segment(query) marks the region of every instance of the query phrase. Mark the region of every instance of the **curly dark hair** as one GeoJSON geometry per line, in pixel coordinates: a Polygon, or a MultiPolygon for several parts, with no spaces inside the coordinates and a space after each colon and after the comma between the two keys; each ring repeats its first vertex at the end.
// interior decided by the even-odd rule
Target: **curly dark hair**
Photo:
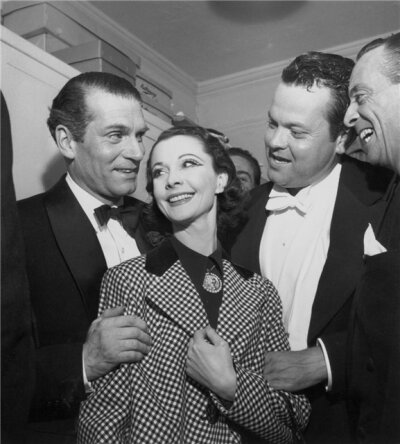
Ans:
{"type": "Polygon", "coordinates": [[[223,192],[217,195],[217,229],[218,237],[223,243],[229,238],[235,235],[244,223],[246,216],[244,209],[247,202],[247,198],[248,194],[242,190],[240,182],[236,175],[235,167],[227,151],[218,139],[202,127],[197,126],[187,127],[173,127],[161,133],[150,151],[146,172],[147,178],[147,184],[146,189],[153,198],[151,203],[145,208],[145,219],[147,231],[151,233],[149,238],[157,239],[157,243],[164,236],[172,234],[172,226],[170,222],[162,213],[159,209],[155,201],[153,193],[153,180],[151,168],[152,155],[156,146],[162,141],[169,139],[176,136],[187,136],[195,138],[201,142],[205,150],[212,158],[212,162],[214,169],[217,173],[225,172],[228,176],[227,184],[223,192]]]}
{"type": "Polygon", "coordinates": [[[312,51],[297,57],[283,70],[281,78],[283,82],[290,85],[303,86],[309,89],[315,85],[319,87],[325,87],[330,89],[332,98],[331,103],[326,116],[330,124],[330,134],[333,142],[339,135],[347,132],[344,122],[344,117],[349,104],[348,88],[351,73],[354,66],[354,61],[348,58],[335,54],[312,51]]]}

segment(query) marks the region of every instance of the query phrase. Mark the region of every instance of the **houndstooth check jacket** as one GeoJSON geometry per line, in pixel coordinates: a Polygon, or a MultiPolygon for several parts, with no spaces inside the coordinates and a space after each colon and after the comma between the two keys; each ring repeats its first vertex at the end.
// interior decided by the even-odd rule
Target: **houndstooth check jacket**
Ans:
{"type": "Polygon", "coordinates": [[[199,444],[252,442],[259,437],[271,443],[293,442],[295,433],[306,426],[310,408],[307,400],[303,397],[274,390],[264,380],[262,374],[265,352],[288,349],[287,338],[281,322],[281,307],[279,297],[271,283],[257,275],[232,265],[228,260],[223,260],[224,295],[219,313],[217,332],[229,344],[237,375],[237,390],[233,404],[228,407],[217,396],[188,377],[185,371],[188,343],[194,332],[208,325],[207,317],[198,293],[181,264],[171,244],[168,240],[147,255],[130,260],[108,270],[103,279],[99,312],[110,306],[125,305],[126,314],[136,314],[146,321],[153,341],[151,352],[140,362],[122,366],[96,381],[93,393],[81,405],[78,436],[78,443],[199,444]]]}

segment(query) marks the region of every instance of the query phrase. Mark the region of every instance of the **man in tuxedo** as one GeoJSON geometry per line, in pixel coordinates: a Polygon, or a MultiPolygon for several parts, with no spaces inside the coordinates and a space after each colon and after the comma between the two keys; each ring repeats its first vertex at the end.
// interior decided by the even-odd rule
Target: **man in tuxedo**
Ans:
{"type": "Polygon", "coordinates": [[[369,163],[390,167],[395,173],[393,183],[387,195],[388,204],[383,220],[377,229],[366,231],[364,240],[365,267],[357,289],[351,321],[348,348],[349,354],[348,381],[350,413],[357,442],[391,444],[400,443],[400,219],[400,188],[399,184],[400,166],[400,32],[387,38],[374,40],[361,49],[350,80],[349,91],[351,101],[345,117],[345,123],[356,130],[360,143],[360,150],[353,152],[353,156],[363,155],[369,163]]]}
{"type": "Polygon", "coordinates": [[[345,376],[345,355],[346,331],[354,289],[362,268],[362,238],[366,228],[379,214],[380,201],[384,188],[369,165],[341,156],[349,140],[343,120],[348,103],[347,87],[354,61],[337,55],[311,52],[298,57],[284,69],[269,111],[265,137],[268,176],[271,182],[252,190],[248,221],[232,246],[232,260],[270,279],[277,288],[283,303],[283,318],[293,352],[267,353],[264,376],[274,388],[296,391],[305,389],[312,403],[312,414],[305,438],[309,443],[345,443],[350,441],[346,410],[340,389],[345,376]]]}
{"type": "Polygon", "coordinates": [[[110,371],[121,363],[140,360],[149,350],[151,343],[145,322],[136,317],[123,315],[123,306],[108,310],[96,320],[101,280],[107,268],[146,251],[149,247],[139,218],[143,204],[129,195],[135,191],[139,165],[144,153],[142,138],[147,129],[142,112],[140,95],[130,82],[112,74],[94,72],[82,74],[69,80],[53,101],[47,124],[67,167],[67,173],[49,191],[18,202],[26,251],[28,281],[30,286],[36,356],[36,384],[30,416],[31,426],[31,442],[50,443],[75,443],[75,422],[80,402],[90,387],[90,381],[110,371]]]}

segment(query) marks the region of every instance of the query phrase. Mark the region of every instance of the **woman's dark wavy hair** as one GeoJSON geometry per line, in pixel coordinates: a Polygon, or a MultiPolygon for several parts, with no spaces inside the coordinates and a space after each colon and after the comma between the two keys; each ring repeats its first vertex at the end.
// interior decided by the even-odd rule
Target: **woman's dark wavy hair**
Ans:
{"type": "Polygon", "coordinates": [[[228,176],[227,184],[223,192],[217,195],[217,227],[218,237],[223,243],[234,236],[242,225],[246,217],[244,207],[247,201],[247,193],[242,190],[240,182],[236,175],[235,167],[227,151],[216,137],[203,128],[196,126],[187,126],[183,127],[173,127],[161,133],[150,151],[146,172],[147,178],[147,184],[146,189],[153,198],[151,203],[145,208],[145,218],[147,231],[152,233],[149,237],[153,243],[157,243],[163,237],[172,233],[172,226],[170,222],[162,213],[159,209],[155,201],[153,193],[153,180],[151,166],[152,155],[156,146],[161,142],[177,136],[188,136],[199,140],[202,144],[206,152],[211,156],[214,169],[217,173],[226,172],[228,176]]]}

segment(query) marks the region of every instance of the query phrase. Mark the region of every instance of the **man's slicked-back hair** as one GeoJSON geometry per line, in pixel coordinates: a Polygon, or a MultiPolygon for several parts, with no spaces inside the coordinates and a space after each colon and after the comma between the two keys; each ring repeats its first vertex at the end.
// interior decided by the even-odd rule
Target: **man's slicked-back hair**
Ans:
{"type": "Polygon", "coordinates": [[[383,61],[381,68],[381,72],[394,84],[400,84],[400,32],[391,35],[385,38],[379,38],[372,41],[365,45],[359,52],[357,56],[357,61],[365,54],[374,49],[382,46],[384,50],[383,61]]]}
{"type": "Polygon", "coordinates": [[[140,93],[128,80],[113,74],[102,72],[85,72],[69,80],[54,99],[52,105],[47,123],[53,139],[56,140],[55,131],[58,125],[63,125],[68,128],[74,140],[79,142],[83,141],[87,125],[91,121],[92,117],[87,107],[86,100],[86,95],[92,90],[99,90],[119,96],[126,97],[131,97],[141,103],[140,93]]]}
{"type": "Polygon", "coordinates": [[[332,141],[336,140],[339,135],[347,131],[343,122],[346,111],[349,104],[348,89],[350,77],[354,65],[354,61],[348,58],[334,54],[312,51],[297,57],[283,70],[281,78],[284,83],[289,85],[302,86],[309,90],[314,86],[321,87],[325,87],[330,90],[332,99],[326,116],[330,125],[330,132],[332,141]]]}

